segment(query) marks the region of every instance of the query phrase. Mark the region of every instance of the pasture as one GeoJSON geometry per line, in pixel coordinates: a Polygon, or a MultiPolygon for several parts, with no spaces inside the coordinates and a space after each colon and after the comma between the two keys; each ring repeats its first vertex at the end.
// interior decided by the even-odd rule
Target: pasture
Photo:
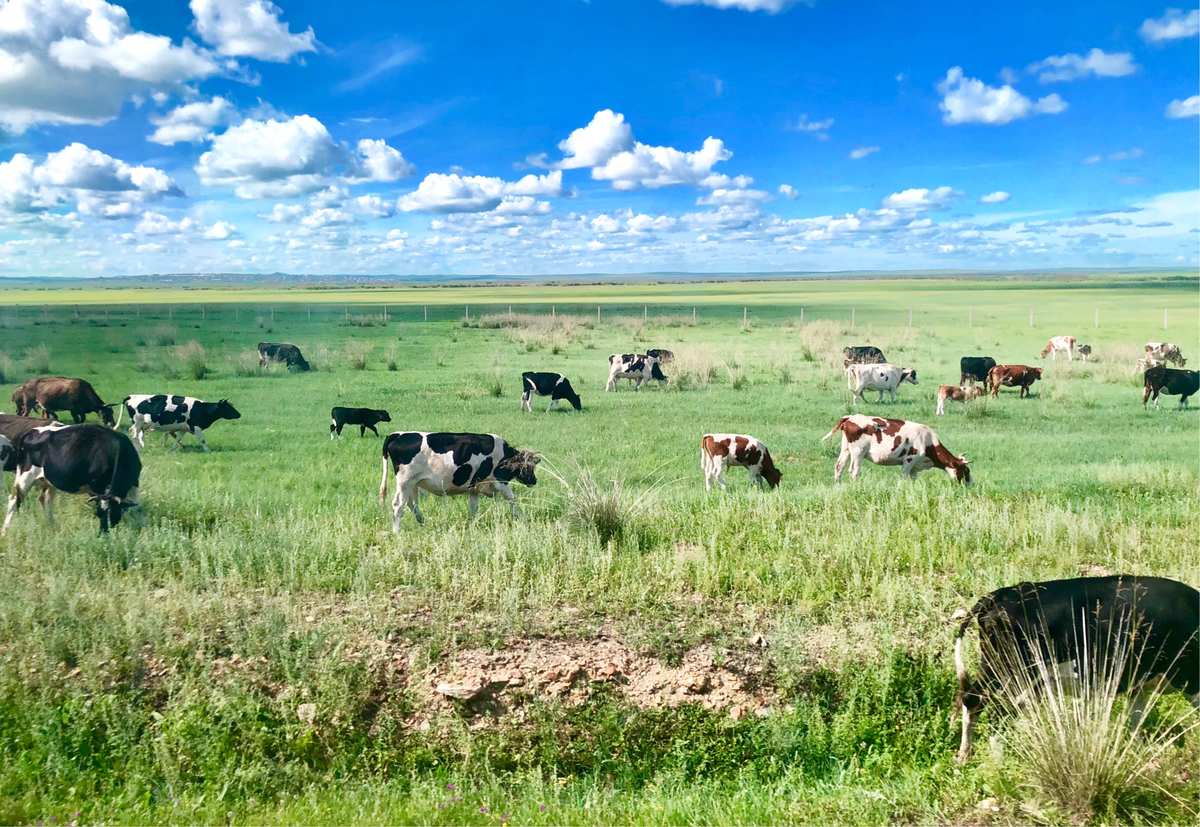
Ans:
{"type": "Polygon", "coordinates": [[[1182,820],[1196,816],[1200,739],[1193,731],[1159,768],[1174,791],[1099,812],[1067,812],[1001,755],[955,766],[950,614],[1001,584],[1097,572],[1157,574],[1197,585],[1195,514],[1200,503],[1200,406],[1143,410],[1135,362],[1146,340],[1171,340],[1200,361],[1200,293],[1194,276],[1089,279],[885,280],[382,289],[0,289],[0,411],[23,379],[47,372],[87,378],[106,401],[159,391],[234,402],[243,417],[207,431],[210,454],[148,434],[141,488],[148,523],[100,538],[82,498],[61,497],[55,529],[27,502],[0,546],[0,821],[408,823],[598,823],[1182,820]],[[406,515],[398,537],[378,496],[381,440],[351,427],[331,443],[328,412],[334,404],[389,409],[394,429],[492,432],[544,455],[536,488],[514,486],[522,519],[487,499],[469,524],[464,498],[423,498],[424,527],[406,515]],[[819,442],[841,415],[856,411],[925,422],[970,462],[975,485],[965,490],[936,470],[903,484],[898,470],[865,464],[860,480],[831,483],[838,441],[819,442]],[[748,432],[767,444],[784,476],[778,491],[749,490],[742,469],[729,469],[729,490],[705,495],[697,446],[704,431],[748,432]],[[938,384],[956,383],[962,354],[1047,368],[1026,401],[1014,389],[933,415],[938,384]],[[847,344],[872,344],[919,375],[895,403],[851,405],[840,357],[847,344]],[[668,386],[604,393],[608,354],[669,347],[668,386]],[[522,370],[562,371],[582,396],[583,411],[520,411],[522,370]],[[257,341],[296,342],[315,368],[309,374],[257,368],[257,341]],[[1091,363],[1037,360],[1047,337],[1067,332],[1094,346],[1091,363]]]}

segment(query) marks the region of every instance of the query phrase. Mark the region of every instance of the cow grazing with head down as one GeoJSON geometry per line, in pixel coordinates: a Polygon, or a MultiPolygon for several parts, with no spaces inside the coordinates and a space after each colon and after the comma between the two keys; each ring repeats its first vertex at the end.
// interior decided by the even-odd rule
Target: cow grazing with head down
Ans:
{"type": "Polygon", "coordinates": [[[391,418],[389,412],[385,410],[336,406],[331,409],[330,434],[330,439],[340,438],[342,428],[346,425],[358,425],[360,429],[360,439],[368,429],[377,436],[380,436],[374,425],[383,422],[390,422],[391,418]]]}
{"type": "Polygon", "coordinates": [[[1076,353],[1082,361],[1088,362],[1093,354],[1092,346],[1088,344],[1079,344],[1076,349],[1076,353]]]}
{"type": "Polygon", "coordinates": [[[1182,355],[1181,349],[1178,344],[1163,342],[1148,342],[1144,348],[1147,359],[1155,363],[1169,363],[1174,364],[1181,368],[1185,366],[1187,361],[1182,355]]]}
{"type": "Polygon", "coordinates": [[[510,485],[514,480],[528,486],[536,485],[535,468],[541,457],[530,451],[516,450],[496,434],[421,432],[398,432],[388,434],[383,443],[383,471],[379,491],[381,501],[387,497],[389,472],[395,476],[396,490],[392,505],[392,530],[399,534],[404,508],[409,507],[418,523],[424,522],[418,503],[421,490],[439,496],[467,495],[469,515],[475,516],[480,496],[493,497],[498,493],[508,501],[512,516],[517,516],[515,497],[510,485]]]}
{"type": "Polygon", "coordinates": [[[751,484],[761,487],[765,485],[775,489],[779,485],[782,474],[775,466],[767,447],[753,436],[738,434],[710,434],[703,435],[700,442],[700,460],[705,479],[705,489],[710,491],[714,482],[722,488],[726,485],[724,475],[727,466],[739,466],[747,468],[751,484]]]}
{"type": "Polygon", "coordinates": [[[849,387],[855,400],[865,401],[863,394],[870,389],[878,392],[877,402],[882,402],[884,393],[887,392],[892,402],[896,401],[896,390],[901,383],[906,382],[916,385],[918,384],[916,369],[904,368],[884,363],[886,364],[852,364],[845,368],[849,387]]]}
{"type": "Polygon", "coordinates": [[[203,432],[222,419],[235,420],[240,418],[240,413],[226,400],[207,402],[191,397],[162,394],[149,395],[139,394],[125,397],[123,403],[122,418],[126,411],[131,417],[130,437],[134,439],[139,447],[144,448],[144,432],[159,431],[173,435],[177,447],[182,447],[182,433],[190,433],[205,452],[209,450],[203,432]]]}
{"type": "Polygon", "coordinates": [[[993,357],[987,356],[965,356],[960,358],[960,386],[975,382],[986,383],[988,372],[997,364],[993,357]]]}
{"type": "Polygon", "coordinates": [[[289,343],[282,343],[260,342],[257,347],[259,355],[259,366],[264,366],[269,362],[276,362],[285,363],[290,370],[303,371],[310,371],[310,366],[303,356],[300,350],[296,345],[289,343]]]}
{"type": "Polygon", "coordinates": [[[849,461],[852,479],[858,479],[863,456],[880,466],[899,465],[905,478],[911,479],[921,471],[934,468],[942,469],[953,479],[966,485],[972,483],[967,457],[954,455],[942,445],[935,432],[923,424],[901,420],[861,415],[850,415],[840,419],[822,441],[840,432],[842,436],[841,448],[834,470],[834,482],[839,481],[845,464],[849,461]]]}
{"type": "Polygon", "coordinates": [[[674,360],[674,354],[671,350],[660,348],[651,348],[646,351],[647,356],[658,359],[661,364],[668,364],[674,360]]]}
{"type": "Polygon", "coordinates": [[[522,373],[522,386],[521,407],[523,411],[532,412],[531,400],[533,395],[550,397],[547,409],[547,413],[561,400],[566,400],[576,412],[582,409],[581,401],[567,377],[559,373],[526,371],[522,373]]]}
{"type": "Polygon", "coordinates": [[[986,392],[982,386],[972,384],[966,387],[951,385],[940,385],[937,394],[936,415],[940,416],[945,414],[945,404],[946,400],[964,403],[984,396],[986,392]]]}
{"type": "Polygon", "coordinates": [[[1017,688],[1068,674],[1083,680],[1116,678],[1118,691],[1135,693],[1160,679],[1190,695],[1195,706],[1200,698],[1200,592],[1185,584],[1163,578],[1122,575],[1021,583],[995,590],[981,598],[970,610],[958,610],[953,619],[961,622],[955,639],[955,663],[959,688],[956,704],[961,715],[962,728],[957,760],[964,763],[971,753],[972,728],[989,696],[1008,695],[1005,689],[1017,671],[1025,674],[1015,682],[1017,688]],[[980,643],[980,669],[976,679],[970,678],[963,654],[963,639],[973,622],[978,624],[980,643]],[[1092,675],[1082,674],[1085,662],[1092,675]]]}
{"type": "Polygon", "coordinates": [[[124,514],[139,507],[138,495],[141,461],[131,441],[123,434],[97,424],[83,424],[63,427],[40,427],[27,431],[15,440],[13,445],[16,474],[1,534],[7,531],[22,502],[35,487],[41,489],[40,499],[48,521],[52,521],[52,500],[56,491],[74,494],[87,494],[94,505],[101,533],[120,522],[124,514]]]}
{"type": "Polygon", "coordinates": [[[19,415],[29,415],[40,408],[46,418],[55,418],[58,411],[69,411],[75,424],[84,422],[88,413],[97,413],[106,426],[114,427],[112,404],[105,404],[88,381],[82,379],[57,376],[46,376],[28,380],[15,390],[12,397],[19,415]]]}
{"type": "Polygon", "coordinates": [[[605,391],[615,391],[617,379],[625,378],[633,381],[635,391],[640,389],[642,383],[654,380],[664,384],[668,379],[661,369],[659,359],[643,354],[614,354],[609,357],[610,371],[605,391]]]}
{"type": "Polygon", "coordinates": [[[987,382],[992,397],[997,397],[1002,386],[1019,388],[1019,399],[1031,395],[1030,388],[1034,382],[1042,378],[1042,369],[1020,365],[998,365],[989,372],[987,382]]]}
{"type": "Polygon", "coordinates": [[[854,364],[886,364],[887,360],[881,350],[874,346],[848,346],[843,349],[843,367],[846,368],[854,364]]]}
{"type": "Polygon", "coordinates": [[[1200,371],[1180,370],[1159,365],[1148,369],[1144,373],[1143,407],[1152,398],[1158,408],[1160,394],[1180,396],[1179,408],[1188,408],[1188,398],[1200,391],[1200,371]]]}
{"type": "Polygon", "coordinates": [[[1056,361],[1058,353],[1062,352],[1066,354],[1069,361],[1073,361],[1076,349],[1076,337],[1067,335],[1054,336],[1050,338],[1046,345],[1040,353],[1040,358],[1044,359],[1047,355],[1051,355],[1052,360],[1056,361]]]}

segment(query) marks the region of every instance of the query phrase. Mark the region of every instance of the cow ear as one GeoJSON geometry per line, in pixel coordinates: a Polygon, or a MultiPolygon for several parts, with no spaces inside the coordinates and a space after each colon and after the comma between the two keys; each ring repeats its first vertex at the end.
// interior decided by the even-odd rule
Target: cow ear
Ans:
{"type": "Polygon", "coordinates": [[[968,459],[965,454],[959,456],[958,459],[963,465],[968,465],[971,463],[968,459]]]}

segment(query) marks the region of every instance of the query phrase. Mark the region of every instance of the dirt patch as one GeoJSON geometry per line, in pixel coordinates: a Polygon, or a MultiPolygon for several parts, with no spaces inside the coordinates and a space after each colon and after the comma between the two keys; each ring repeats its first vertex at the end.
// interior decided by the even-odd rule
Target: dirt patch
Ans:
{"type": "Polygon", "coordinates": [[[750,714],[767,714],[776,701],[774,691],[767,685],[765,660],[760,653],[719,654],[708,645],[687,651],[677,666],[638,653],[616,639],[604,637],[588,640],[512,639],[500,650],[473,649],[457,652],[430,668],[420,685],[434,707],[456,707],[474,718],[500,715],[530,699],[555,699],[572,705],[585,701],[601,686],[615,691],[625,702],[640,708],[660,708],[696,703],[712,710],[727,711],[734,719],[750,714]]]}

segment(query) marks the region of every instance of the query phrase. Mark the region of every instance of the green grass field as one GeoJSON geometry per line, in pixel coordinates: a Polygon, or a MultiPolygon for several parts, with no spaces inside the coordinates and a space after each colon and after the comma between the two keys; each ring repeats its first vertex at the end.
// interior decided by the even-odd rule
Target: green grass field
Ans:
{"type": "Polygon", "coordinates": [[[1048,802],[1006,758],[988,753],[986,714],[977,759],[958,768],[950,614],[998,585],[1092,572],[1156,574],[1198,585],[1194,518],[1200,501],[1200,399],[1188,411],[1143,409],[1134,363],[1147,340],[1171,340],[1200,360],[1200,292],[1195,277],[871,280],[347,290],[0,289],[0,411],[17,383],[42,372],[86,377],[106,400],[159,391],[233,401],[243,416],[207,432],[211,453],[174,449],[148,434],[141,485],[148,524],[100,538],[84,502],[62,497],[55,529],[28,503],[0,547],[0,821],[313,823],[600,823],[1188,821],[1197,814],[1200,739],[1193,731],[1158,769],[1167,793],[1080,814],[1048,802]],[[340,442],[328,440],[330,406],[386,407],[394,429],[488,431],[545,456],[536,488],[516,488],[522,519],[489,500],[468,524],[465,499],[423,498],[424,527],[406,517],[398,537],[378,499],[380,440],[348,428],[340,442]],[[869,402],[857,409],[931,424],[952,451],[970,456],[975,485],[966,491],[935,470],[903,485],[898,470],[865,465],[860,481],[831,483],[837,442],[819,440],[851,407],[840,365],[843,345],[870,343],[920,375],[895,404],[869,402]],[[934,417],[937,384],[956,382],[962,354],[1035,365],[1046,338],[1063,332],[1094,346],[1092,363],[1051,363],[1028,401],[1011,392],[934,417]],[[728,492],[704,494],[697,443],[704,431],[749,432],[767,443],[784,475],[779,491],[751,491],[733,468],[728,492]],[[676,351],[669,386],[604,393],[608,354],[658,346],[676,351]],[[583,398],[583,413],[519,411],[521,370],[566,372],[583,398]],[[307,375],[256,369],[253,348],[262,339],[297,342],[316,369],[307,375]],[[447,700],[434,687],[479,679],[492,686],[477,703],[447,700]],[[607,500],[615,519],[599,519],[595,500],[607,500]]]}

